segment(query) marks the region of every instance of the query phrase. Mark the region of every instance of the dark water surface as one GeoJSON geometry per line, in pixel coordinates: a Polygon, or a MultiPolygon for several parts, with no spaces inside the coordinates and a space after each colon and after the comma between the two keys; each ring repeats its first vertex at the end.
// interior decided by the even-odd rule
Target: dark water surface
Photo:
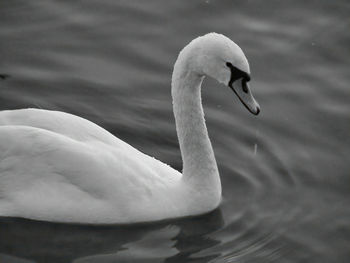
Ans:
{"type": "Polygon", "coordinates": [[[163,1],[159,0],[143,1],[98,1],[2,0],[0,4],[0,73],[7,74],[0,79],[0,110],[30,107],[65,111],[84,117],[100,125],[137,148],[181,170],[181,160],[171,107],[170,82],[172,67],[180,49],[196,36],[212,31],[223,33],[238,43],[246,53],[252,69],[252,90],[263,111],[256,117],[247,112],[230,90],[212,80],[206,80],[203,89],[203,99],[209,133],[214,147],[223,185],[223,202],[219,209],[205,216],[152,224],[128,226],[90,226],[46,223],[20,219],[0,218],[0,262],[22,263],[27,262],[278,262],[284,263],[319,262],[350,263],[350,1],[228,1],[163,1]]]}

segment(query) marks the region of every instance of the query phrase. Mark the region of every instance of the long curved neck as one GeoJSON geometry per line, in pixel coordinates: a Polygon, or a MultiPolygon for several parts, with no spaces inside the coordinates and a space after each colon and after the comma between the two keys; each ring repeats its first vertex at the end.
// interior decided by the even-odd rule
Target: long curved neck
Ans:
{"type": "Polygon", "coordinates": [[[172,89],[173,109],[176,123],[176,127],[183,163],[183,180],[197,188],[207,190],[208,194],[215,195],[217,200],[221,198],[221,185],[217,166],[210,140],[208,134],[205,122],[201,99],[201,86],[204,76],[197,73],[191,70],[191,64],[183,53],[179,57],[175,65],[172,80],[172,89]]]}

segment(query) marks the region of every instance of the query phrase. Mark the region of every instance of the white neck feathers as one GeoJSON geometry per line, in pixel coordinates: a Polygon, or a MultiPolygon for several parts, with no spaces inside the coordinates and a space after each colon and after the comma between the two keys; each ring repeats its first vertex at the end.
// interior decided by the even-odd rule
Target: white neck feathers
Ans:
{"type": "Polygon", "coordinates": [[[199,49],[192,46],[187,46],[180,54],[175,64],[172,79],[172,90],[173,108],[176,124],[177,131],[183,163],[183,181],[201,191],[206,191],[215,202],[219,202],[221,197],[221,185],[217,166],[213,151],[206,127],[202,105],[201,96],[201,86],[204,76],[201,72],[201,65],[198,65],[197,60],[199,49]]]}

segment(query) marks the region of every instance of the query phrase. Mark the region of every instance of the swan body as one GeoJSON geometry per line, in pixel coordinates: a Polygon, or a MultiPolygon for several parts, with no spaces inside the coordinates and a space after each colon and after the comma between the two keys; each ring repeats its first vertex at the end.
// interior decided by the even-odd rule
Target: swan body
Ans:
{"type": "Polygon", "coordinates": [[[109,223],[132,223],[159,220],[206,213],[216,208],[221,201],[221,185],[218,170],[206,127],[201,102],[200,89],[204,76],[210,76],[233,88],[233,82],[240,81],[242,86],[234,90],[246,107],[256,115],[260,110],[249,90],[245,93],[250,72],[248,63],[241,49],[233,42],[224,36],[215,33],[211,33],[194,40],[181,51],[174,67],[172,82],[172,98],[177,131],[183,162],[183,169],[182,173],[132,147],[97,125],[85,119],[63,112],[34,109],[9,110],[0,112],[0,216],[10,216],[49,221],[102,224],[109,223]]]}

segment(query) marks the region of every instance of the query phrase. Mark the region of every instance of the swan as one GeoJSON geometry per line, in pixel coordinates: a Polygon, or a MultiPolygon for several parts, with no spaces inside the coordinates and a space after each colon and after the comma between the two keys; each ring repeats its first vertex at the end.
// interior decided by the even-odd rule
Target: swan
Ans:
{"type": "Polygon", "coordinates": [[[206,127],[201,100],[201,85],[205,76],[211,77],[231,88],[238,98],[251,113],[257,115],[261,109],[249,90],[250,70],[248,62],[240,47],[224,35],[215,33],[210,33],[192,40],[179,54],[174,66],[171,84],[171,91],[176,128],[183,162],[183,169],[182,173],[156,159],[141,152],[97,125],[83,118],[63,112],[38,109],[5,110],[0,112],[0,216],[17,217],[54,222],[100,224],[124,224],[154,221],[208,213],[220,205],[222,188],[216,161],[206,127]]]}

